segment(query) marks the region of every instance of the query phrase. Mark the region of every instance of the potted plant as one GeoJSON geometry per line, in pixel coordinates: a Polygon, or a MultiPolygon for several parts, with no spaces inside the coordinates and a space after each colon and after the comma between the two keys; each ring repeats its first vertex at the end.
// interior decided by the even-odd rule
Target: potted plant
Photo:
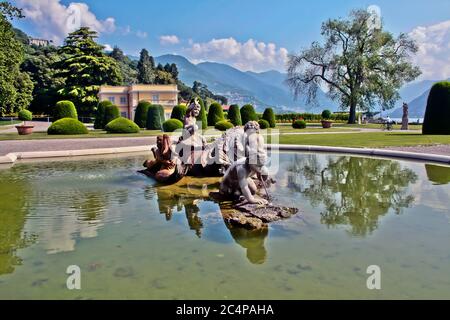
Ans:
{"type": "Polygon", "coordinates": [[[28,125],[27,126],[26,121],[31,121],[32,119],[32,114],[30,111],[26,110],[21,110],[18,115],[19,120],[23,121],[25,122],[21,125],[16,126],[16,127],[18,131],[19,135],[27,135],[32,134],[34,126],[32,125],[28,125]]]}
{"type": "Polygon", "coordinates": [[[327,128],[331,128],[333,123],[330,119],[331,119],[332,114],[330,110],[324,110],[322,113],[322,117],[321,124],[322,122],[322,127],[326,129],[327,128]]]}

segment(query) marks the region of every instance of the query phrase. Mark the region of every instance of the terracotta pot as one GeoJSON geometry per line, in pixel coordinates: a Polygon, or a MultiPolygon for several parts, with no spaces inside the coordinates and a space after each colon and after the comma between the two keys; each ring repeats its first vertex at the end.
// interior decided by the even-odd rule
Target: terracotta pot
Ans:
{"type": "Polygon", "coordinates": [[[327,128],[331,128],[333,123],[332,121],[326,120],[322,120],[321,123],[322,123],[322,127],[326,129],[327,128]]]}
{"type": "Polygon", "coordinates": [[[30,125],[19,125],[21,126],[16,126],[16,127],[18,131],[19,135],[28,135],[32,134],[34,126],[30,125]]]}

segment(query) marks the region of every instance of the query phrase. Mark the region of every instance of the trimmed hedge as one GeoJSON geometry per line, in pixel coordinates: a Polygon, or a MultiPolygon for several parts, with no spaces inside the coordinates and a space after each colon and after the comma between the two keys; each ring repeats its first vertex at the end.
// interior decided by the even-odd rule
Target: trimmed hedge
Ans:
{"type": "Polygon", "coordinates": [[[162,124],[164,132],[173,132],[178,129],[182,129],[183,128],[183,124],[180,120],[176,119],[170,119],[166,121],[162,124]]]}
{"type": "Polygon", "coordinates": [[[242,120],[239,106],[237,105],[231,105],[228,112],[228,120],[235,126],[241,126],[242,124],[242,120]]]}
{"type": "Polygon", "coordinates": [[[225,120],[224,114],[223,112],[223,108],[220,104],[215,102],[210,105],[207,120],[208,118],[208,126],[215,126],[216,124],[217,123],[222,121],[225,120]]]}
{"type": "Polygon", "coordinates": [[[220,131],[225,131],[234,127],[234,125],[230,122],[226,120],[223,120],[216,123],[215,128],[216,129],[220,131]]]}
{"type": "Polygon", "coordinates": [[[71,135],[84,134],[88,134],[88,130],[84,124],[76,119],[70,118],[65,118],[58,120],[55,122],[48,128],[47,133],[50,135],[71,135]]]}
{"type": "Polygon", "coordinates": [[[105,111],[106,107],[112,105],[112,102],[108,101],[110,100],[107,100],[99,102],[96,112],[94,125],[94,129],[104,129],[106,125],[105,120],[105,111]]]}
{"type": "Polygon", "coordinates": [[[240,111],[241,115],[242,123],[244,126],[247,122],[252,121],[257,121],[259,120],[255,110],[253,106],[249,104],[247,104],[242,107],[240,111]]]}
{"type": "Polygon", "coordinates": [[[427,106],[424,120],[422,134],[435,134],[450,135],[450,81],[443,81],[435,84],[432,86],[428,99],[427,106]]]}
{"type": "Polygon", "coordinates": [[[32,121],[32,113],[29,111],[24,109],[24,110],[19,111],[18,116],[19,120],[24,121],[32,121]]]}
{"type": "MultiPolygon", "coordinates": [[[[309,122],[315,122],[319,123],[322,119],[322,115],[320,114],[306,113],[287,113],[285,114],[276,114],[276,120],[279,122],[286,122],[291,123],[296,120],[302,119],[309,122]]],[[[335,122],[348,122],[349,117],[349,113],[333,113],[330,119],[331,120],[335,122]]]]}
{"type": "Polygon", "coordinates": [[[260,119],[258,122],[259,125],[261,129],[266,129],[270,128],[270,125],[268,121],[264,119],[260,119]]]}
{"type": "Polygon", "coordinates": [[[52,113],[53,118],[53,122],[64,118],[69,118],[78,119],[78,116],[76,108],[72,101],[64,100],[60,101],[56,104],[54,109],[52,113]]]}
{"type": "Polygon", "coordinates": [[[156,105],[150,105],[148,109],[146,128],[146,129],[151,130],[161,130],[163,121],[161,121],[161,113],[160,108],[156,105]]]}
{"type": "Polygon", "coordinates": [[[139,126],[139,128],[146,128],[147,120],[148,110],[151,105],[152,104],[146,101],[140,101],[137,106],[135,113],[135,117],[134,120],[135,124],[139,126]]]}
{"type": "Polygon", "coordinates": [[[322,119],[327,120],[331,119],[332,115],[332,112],[329,110],[324,110],[321,115],[322,119]]]}
{"type": "Polygon", "coordinates": [[[172,119],[177,119],[183,122],[187,111],[187,107],[184,105],[177,105],[172,109],[171,118],[172,119]]]}
{"type": "Polygon", "coordinates": [[[110,122],[106,125],[105,130],[109,133],[139,133],[140,129],[138,125],[132,121],[128,119],[123,117],[119,117],[110,122]]]}
{"type": "Polygon", "coordinates": [[[105,126],[111,121],[120,117],[120,113],[119,109],[116,105],[110,104],[112,105],[107,105],[105,108],[104,124],[105,126]]]}
{"type": "Polygon", "coordinates": [[[204,101],[199,97],[198,98],[200,106],[201,104],[201,108],[200,113],[198,118],[197,116],[197,121],[201,121],[202,123],[202,128],[203,130],[207,129],[208,125],[207,117],[207,113],[204,101]]]}
{"type": "Polygon", "coordinates": [[[292,127],[295,129],[305,129],[307,125],[306,121],[302,120],[297,120],[293,122],[292,127]]]}
{"type": "Polygon", "coordinates": [[[276,126],[276,121],[275,114],[272,108],[266,108],[263,114],[262,119],[266,120],[269,124],[270,128],[275,128],[276,126]]]}

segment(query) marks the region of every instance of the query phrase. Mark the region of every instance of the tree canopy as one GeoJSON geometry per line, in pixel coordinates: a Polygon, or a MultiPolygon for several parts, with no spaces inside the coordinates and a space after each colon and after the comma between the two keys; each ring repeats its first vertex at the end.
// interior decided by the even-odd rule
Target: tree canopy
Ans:
{"type": "Polygon", "coordinates": [[[350,111],[349,123],[354,123],[356,119],[356,108],[369,111],[377,105],[381,105],[385,109],[393,108],[395,103],[399,98],[398,89],[406,82],[412,81],[421,74],[419,68],[412,65],[409,61],[410,56],[418,51],[415,41],[408,38],[407,34],[401,34],[396,38],[389,32],[383,30],[383,25],[377,26],[372,24],[373,16],[365,10],[356,10],[351,12],[349,19],[331,19],[323,23],[321,33],[324,38],[323,44],[314,41],[309,49],[303,50],[300,54],[290,56],[288,64],[288,84],[293,90],[296,96],[303,94],[307,95],[308,102],[315,100],[317,90],[321,87],[326,87],[331,98],[340,102],[342,108],[350,111]]]}

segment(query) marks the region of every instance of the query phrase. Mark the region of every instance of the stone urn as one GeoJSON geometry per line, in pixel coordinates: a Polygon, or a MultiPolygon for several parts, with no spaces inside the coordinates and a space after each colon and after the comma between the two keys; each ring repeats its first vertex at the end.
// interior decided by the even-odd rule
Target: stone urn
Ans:
{"type": "Polygon", "coordinates": [[[333,123],[331,120],[323,120],[321,121],[322,125],[322,126],[324,129],[331,128],[333,123]]]}
{"type": "Polygon", "coordinates": [[[18,129],[18,134],[21,135],[29,135],[33,133],[33,130],[34,126],[32,125],[24,125],[26,124],[22,125],[16,126],[17,131],[18,129]]]}

